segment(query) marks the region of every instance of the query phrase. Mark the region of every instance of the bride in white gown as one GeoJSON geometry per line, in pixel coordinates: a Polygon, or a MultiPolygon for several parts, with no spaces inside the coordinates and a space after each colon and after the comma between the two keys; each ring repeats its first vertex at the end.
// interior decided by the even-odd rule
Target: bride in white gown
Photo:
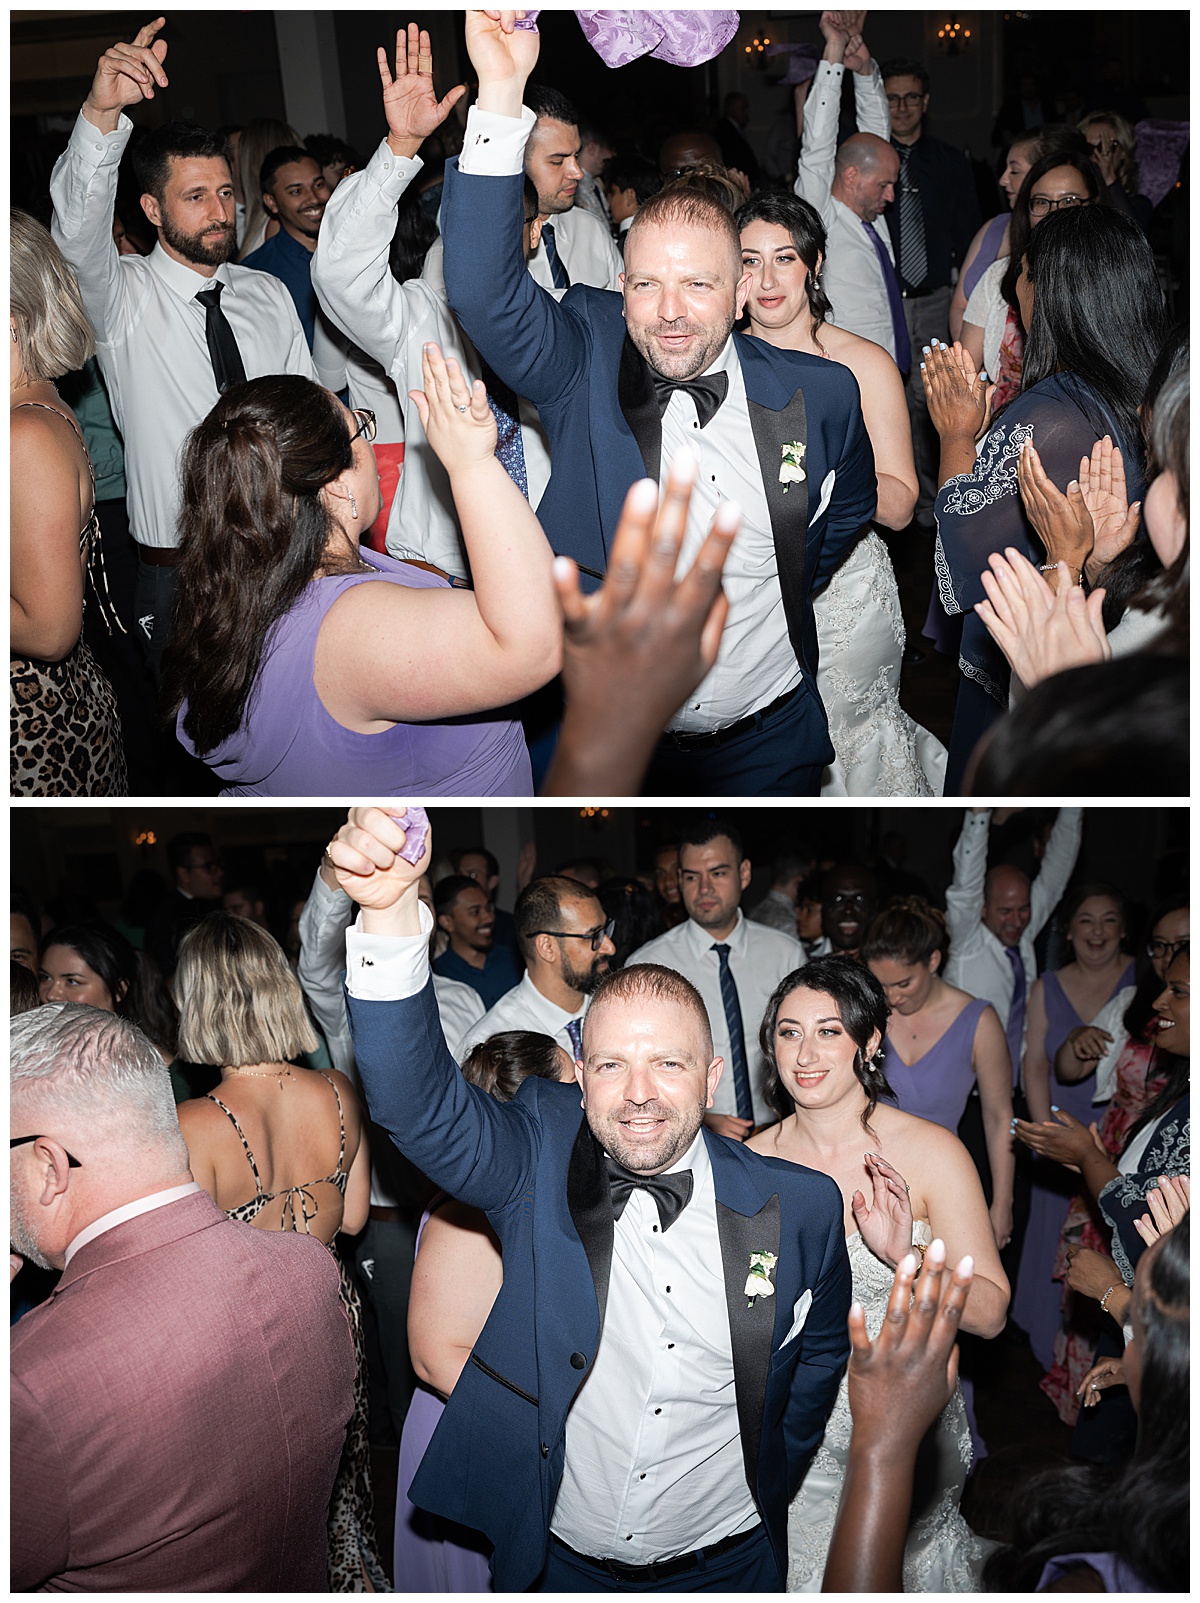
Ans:
{"type": "MultiPolygon", "coordinates": [[[[821,795],[924,796],[942,794],[946,748],[905,714],[897,698],[905,634],[895,578],[887,548],[874,530],[866,531],[813,602],[820,656],[816,685],[827,712],[836,761],[826,773],[821,795]]],[[[874,451],[879,489],[876,522],[886,529],[901,530],[910,522],[918,491],[903,384],[893,359],[880,346],[824,321],[832,311],[818,280],[825,247],[825,230],[815,209],[792,195],[759,194],[738,211],[744,266],[752,280],[746,304],[751,334],[772,344],[837,361],[850,368],[859,384],[864,422],[874,451]]]]}
{"type": "MultiPolygon", "coordinates": [[[[871,1336],[881,1328],[895,1265],[913,1245],[919,1253],[937,1236],[945,1242],[948,1263],[972,1255],[976,1274],[963,1312],[962,1329],[988,1338],[1000,1333],[1010,1299],[978,1175],[966,1149],[951,1132],[876,1100],[890,1094],[877,1060],[889,1016],[882,988],[870,972],[847,957],[817,958],[779,984],[768,1006],[766,1020],[772,1066],[767,1092],[783,1119],[748,1142],[754,1150],[824,1172],[837,1181],[843,1193],[854,1298],[863,1304],[871,1336]]],[[[975,1591],[989,1544],[974,1536],[958,1509],[971,1461],[971,1442],[959,1387],[926,1437],[918,1458],[904,1566],[905,1591],[975,1591]]],[[[844,1377],[825,1434],[790,1510],[788,1591],[820,1591],[848,1453],[851,1425],[844,1377]]]]}

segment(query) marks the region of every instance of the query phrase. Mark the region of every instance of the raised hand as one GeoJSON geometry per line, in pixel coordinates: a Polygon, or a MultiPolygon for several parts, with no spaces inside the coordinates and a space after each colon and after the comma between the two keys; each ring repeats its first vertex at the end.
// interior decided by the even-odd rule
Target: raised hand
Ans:
{"type": "Polygon", "coordinates": [[[842,12],[843,24],[847,33],[847,42],[843,60],[846,68],[860,74],[868,74],[871,69],[871,60],[870,53],[863,38],[863,28],[865,24],[866,11],[842,12]]]}
{"type": "Polygon", "coordinates": [[[993,552],[981,577],[987,599],[974,609],[1004,653],[1019,681],[1028,689],[1042,680],[1065,669],[1104,661],[1111,653],[1101,616],[1105,590],[1097,589],[1085,598],[1082,587],[1072,582],[1071,570],[1062,562],[1054,575],[1057,587],[1052,590],[1038,570],[1016,548],[1008,548],[1003,555],[993,552]]]}
{"type": "Polygon", "coordinates": [[[414,865],[399,855],[408,840],[404,826],[407,809],[400,804],[386,811],[377,807],[353,808],[326,850],[341,886],[362,909],[384,914],[407,901],[417,918],[417,889],[421,876],[427,872],[432,856],[432,830],[427,838],[422,855],[414,865]]]}
{"type": "Polygon", "coordinates": [[[165,25],[166,17],[160,16],[142,27],[131,44],[117,42],[101,55],[83,110],[89,121],[107,133],[116,130],[119,113],[126,107],[154,98],[155,88],[166,88],[169,80],[162,67],[167,51],[167,42],[154,37],[165,25]]]}
{"type": "Polygon", "coordinates": [[[934,340],[924,351],[920,369],[931,419],[940,436],[969,436],[973,442],[985,429],[990,419],[991,399],[995,387],[987,384],[983,375],[975,373],[969,353],[957,341],[952,347],[934,340]]]}
{"type": "Polygon", "coordinates": [[[439,346],[428,342],[422,350],[423,391],[413,390],[408,393],[416,404],[428,441],[450,475],[494,458],[497,439],[496,419],[488,404],[485,386],[479,379],[469,384],[456,360],[444,358],[439,346]]]}
{"type": "Polygon", "coordinates": [[[479,108],[519,117],[523,89],[536,64],[540,48],[540,38],[536,28],[516,27],[526,17],[523,10],[509,11],[467,11],[465,15],[465,37],[469,58],[479,77],[479,108]]]}
{"type": "Polygon", "coordinates": [[[1128,503],[1125,469],[1121,452],[1108,435],[1094,445],[1090,458],[1081,458],[1079,480],[1082,498],[1090,514],[1095,533],[1092,565],[1097,572],[1130,544],[1135,537],[1140,519],[1141,502],[1128,503]]]}
{"type": "Polygon", "coordinates": [[[1134,1221],[1136,1230],[1147,1245],[1151,1245],[1178,1224],[1190,1208],[1190,1184],[1187,1176],[1159,1177],[1157,1184],[1148,1191],[1145,1199],[1150,1212],[1134,1221]]]}
{"type": "Polygon", "coordinates": [[[852,1213],[865,1243],[878,1258],[894,1268],[912,1249],[913,1217],[907,1183],[897,1170],[877,1153],[866,1153],[864,1160],[872,1181],[872,1202],[868,1204],[862,1192],[856,1190],[851,1199],[852,1213]]]}
{"type": "Polygon", "coordinates": [[[1031,441],[1023,442],[1017,461],[1017,481],[1023,505],[1030,522],[1045,547],[1049,561],[1069,564],[1073,578],[1079,577],[1092,554],[1095,541],[1094,525],[1079,482],[1071,482],[1064,496],[1045,472],[1039,454],[1031,441]]]}
{"type": "Polygon", "coordinates": [[[394,75],[389,69],[386,50],[379,46],[377,56],[383,92],[383,106],[389,129],[388,142],[394,154],[404,157],[414,156],[422,142],[440,126],[466,91],[466,85],[458,85],[439,101],[434,90],[432,50],[429,33],[410,21],[406,30],[397,30],[394,75]]]}

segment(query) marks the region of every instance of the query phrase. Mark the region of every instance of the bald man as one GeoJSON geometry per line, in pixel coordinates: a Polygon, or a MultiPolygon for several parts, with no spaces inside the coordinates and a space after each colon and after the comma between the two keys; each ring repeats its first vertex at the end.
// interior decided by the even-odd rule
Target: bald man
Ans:
{"type": "Polygon", "coordinates": [[[821,214],[828,236],[828,249],[820,276],[833,307],[831,321],[884,347],[905,373],[909,367],[909,342],[889,234],[882,219],[885,208],[893,201],[901,160],[889,142],[890,120],[881,75],[860,34],[848,34],[834,19],[853,14],[822,13],[819,24],[826,43],[798,125],[802,144],[795,193],[821,214]],[[837,148],[838,119],[844,70],[850,67],[854,82],[857,132],[837,148]]]}

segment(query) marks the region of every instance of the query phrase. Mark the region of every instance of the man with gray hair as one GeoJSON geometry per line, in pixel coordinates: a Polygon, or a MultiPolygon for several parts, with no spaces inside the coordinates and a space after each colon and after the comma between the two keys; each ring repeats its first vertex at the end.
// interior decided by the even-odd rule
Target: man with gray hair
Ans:
{"type": "Polygon", "coordinates": [[[332,1255],[314,1237],[257,1230],[227,1218],[193,1179],[167,1072],[156,1049],[134,1025],[107,1011],[60,1003],[25,1012],[11,1024],[11,1241],[15,1253],[63,1273],[51,1297],[17,1322],[11,1340],[11,1441],[13,1474],[10,1585],[15,1590],[140,1591],[317,1591],[326,1589],[326,1516],[352,1403],[353,1347],[332,1255]]]}

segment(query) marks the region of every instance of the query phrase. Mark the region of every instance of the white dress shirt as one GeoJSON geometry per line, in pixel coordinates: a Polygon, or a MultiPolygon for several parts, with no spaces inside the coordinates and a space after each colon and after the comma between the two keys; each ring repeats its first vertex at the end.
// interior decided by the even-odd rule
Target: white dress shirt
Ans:
{"type": "MultiPolygon", "coordinates": [[[[967,813],[954,854],[954,880],[946,894],[949,953],[944,975],[948,983],[992,1004],[1005,1028],[1014,993],[1013,969],[1002,942],[981,920],[987,862],[990,809],[967,813]]],[[[1065,891],[1078,855],[1082,826],[1082,809],[1061,808],[1031,889],[1031,918],[1020,940],[1019,950],[1026,979],[1026,1003],[1038,973],[1034,944],[1065,891]]]]}
{"type": "Polygon", "coordinates": [[[281,281],[266,273],[226,262],[211,279],[171,258],[158,243],[148,257],[118,254],[111,232],[118,166],[134,125],[122,114],[117,131],[105,136],[81,114],[76,120],[67,149],[55,164],[51,179],[53,237],[74,269],[97,339],[97,355],[116,422],[124,442],[130,528],[134,540],[149,547],[172,548],[178,545],[179,459],[185,438],[216,404],[218,393],[206,337],[206,311],[194,296],[218,281],[223,287],[221,305],[235,337],[247,378],[290,372],[315,380],[316,372],[291,296],[281,281]]]}
{"type": "Polygon", "coordinates": [[[601,181],[584,169],[582,176],[577,185],[575,200],[575,208],[581,208],[597,218],[602,224],[611,237],[612,229],[612,222],[608,204],[601,181]]]}
{"type": "Polygon", "coordinates": [[[82,1247],[102,1234],[129,1220],[168,1205],[187,1196],[200,1191],[200,1185],[193,1180],[138,1199],[110,1211],[82,1229],[69,1243],[64,1254],[64,1265],[69,1264],[72,1258],[82,1247]]]}
{"type": "MultiPolygon", "coordinates": [[[[429,444],[408,390],[422,388],[422,346],[436,341],[446,357],[455,357],[469,381],[482,376],[482,361],[448,305],[442,272],[440,239],[427,256],[420,277],[398,284],[387,264],[399,199],[423,166],[419,158],[397,158],[384,139],[364,169],[342,180],[327,203],[311,274],[321,305],[336,325],[381,365],[394,379],[404,416],[405,462],[389,518],[386,543],[390,556],[423,560],[458,578],[470,573],[447,473],[429,444]]],[[[549,448],[534,406],[520,399],[519,414],[531,506],[537,507],[550,476],[549,448]]]]}
{"type": "MultiPolygon", "coordinates": [[[[804,966],[806,958],[800,941],[779,931],[747,920],[739,910],[735,927],[722,943],[730,946],[730,970],[737,986],[755,1119],[759,1123],[772,1122],[778,1117],[765,1101],[764,1086],[769,1067],[758,1043],[758,1032],[771,994],[783,976],[804,966]]],[[[704,1001],[712,1032],[715,1055],[724,1059],[725,1069],[714,1096],[714,1112],[737,1115],[728,1024],[720,991],[720,963],[711,934],[689,919],[630,954],[626,964],[656,963],[679,972],[695,986],[704,1001]]]]}
{"type": "MultiPolygon", "coordinates": [[[[555,247],[573,285],[578,283],[602,289],[619,290],[623,259],[606,223],[577,201],[571,209],[544,219],[553,225],[555,247]]],[[[529,261],[529,269],[535,281],[550,291],[555,288],[546,246],[540,242],[529,261]]]]}
{"type": "MultiPolygon", "coordinates": [[[[827,252],[820,276],[832,307],[829,322],[878,343],[895,359],[895,341],[888,294],[878,256],[863,227],[863,220],[831,193],[835,172],[839,112],[844,68],[841,63],[819,63],[804,109],[804,128],[794,192],[819,211],[827,231],[827,252]]],[[[873,61],[871,75],[853,74],[858,130],[890,140],[890,118],[878,66],[873,61]]],[[[872,225],[891,259],[895,257],[882,215],[872,225]]]]}
{"type": "Polygon", "coordinates": [[[550,1526],[552,1533],[577,1552],[639,1564],[675,1557],[755,1526],[760,1517],[747,1485],[737,1414],[731,1341],[711,1163],[702,1133],[668,1172],[692,1170],[693,1197],[665,1232],[660,1229],[656,1203],[647,1192],[635,1188],[616,1224],[606,1310],[596,1357],[567,1417],[564,1472],[550,1526]]]}
{"type": "Polygon", "coordinates": [[[519,1030],[536,1032],[550,1036],[575,1060],[576,1052],[566,1025],[583,1019],[590,998],[585,998],[582,1005],[574,1012],[567,1011],[543,995],[527,971],[519,983],[502,997],[482,1017],[475,1020],[457,1041],[447,1033],[447,1042],[460,1064],[473,1047],[496,1033],[519,1030]]]}

